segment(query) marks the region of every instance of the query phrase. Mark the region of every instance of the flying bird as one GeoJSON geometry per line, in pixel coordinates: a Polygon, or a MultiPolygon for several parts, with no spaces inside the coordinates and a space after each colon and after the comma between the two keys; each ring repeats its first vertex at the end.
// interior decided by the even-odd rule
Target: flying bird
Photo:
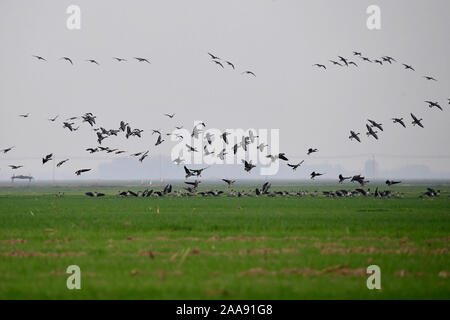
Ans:
{"type": "Polygon", "coordinates": [[[68,161],[70,160],[68,159],[64,159],[66,160],[63,160],[57,163],[56,167],[58,167],[58,168],[62,166],[62,165],[68,161]]]}
{"type": "Polygon", "coordinates": [[[147,62],[149,64],[151,63],[147,60],[149,59],[138,57],[134,57],[134,59],[135,59],[139,62],[147,62]]]}
{"type": "Polygon", "coordinates": [[[232,186],[235,181],[236,180],[222,179],[222,181],[226,182],[228,184],[228,188],[232,188],[232,186]]]}
{"type": "Polygon", "coordinates": [[[224,68],[223,64],[219,61],[216,60],[212,60],[212,61],[223,68],[224,68]]]}
{"type": "Polygon", "coordinates": [[[52,158],[53,154],[49,154],[45,156],[42,160],[42,164],[44,164],[49,161],[53,159],[52,158]]]}
{"type": "Polygon", "coordinates": [[[6,154],[7,153],[13,149],[14,147],[15,146],[7,148],[0,150],[0,151],[6,154]]]}
{"type": "Polygon", "coordinates": [[[317,173],[314,171],[310,174],[311,178],[309,178],[314,180],[315,178],[315,177],[323,175],[323,173],[317,173]]]}
{"type": "Polygon", "coordinates": [[[16,170],[21,168],[24,166],[22,165],[9,165],[9,166],[12,170],[16,170]]]}
{"type": "Polygon", "coordinates": [[[26,113],[28,114],[20,114],[19,117],[28,118],[30,115],[30,113],[26,113]]]}
{"type": "Polygon", "coordinates": [[[385,184],[386,182],[386,186],[387,184],[390,188],[390,186],[401,183],[401,181],[386,180],[385,184]]]}
{"type": "Polygon", "coordinates": [[[371,127],[375,127],[382,131],[383,131],[382,124],[380,123],[378,123],[375,121],[369,119],[367,120],[371,123],[371,127]]]}
{"type": "Polygon", "coordinates": [[[211,58],[215,60],[215,59],[219,59],[220,61],[220,58],[219,57],[212,54],[208,52],[208,56],[209,54],[211,58]]]}
{"type": "Polygon", "coordinates": [[[244,164],[244,170],[248,172],[250,172],[254,167],[255,169],[256,165],[254,165],[253,166],[252,161],[248,162],[246,160],[242,160],[242,161],[244,164]]]}
{"type": "Polygon", "coordinates": [[[412,124],[415,126],[416,125],[420,126],[421,128],[425,128],[424,127],[421,122],[424,119],[417,119],[417,117],[412,113],[411,112],[411,116],[413,119],[412,124]]]}
{"type": "Polygon", "coordinates": [[[159,145],[160,144],[164,141],[166,141],[162,139],[161,135],[159,135],[156,144],[155,142],[155,146],[159,145]]]}
{"type": "Polygon", "coordinates": [[[78,176],[79,176],[83,173],[90,171],[92,170],[90,169],[81,169],[79,170],[78,170],[74,173],[78,176]]]}
{"type": "Polygon", "coordinates": [[[60,60],[64,60],[67,61],[73,65],[73,61],[69,58],[67,57],[63,57],[61,58],[60,59],[60,60]]]}
{"type": "Polygon", "coordinates": [[[255,77],[256,77],[255,73],[251,71],[245,71],[241,74],[245,74],[252,75],[255,77]]]}
{"type": "Polygon", "coordinates": [[[48,120],[52,122],[56,121],[56,119],[60,116],[58,115],[53,118],[49,118],[48,120]]]}
{"type": "Polygon", "coordinates": [[[307,152],[307,155],[309,155],[313,153],[318,152],[318,149],[313,148],[309,148],[307,152]]]}
{"type": "Polygon", "coordinates": [[[411,65],[403,64],[405,63],[401,64],[405,67],[405,70],[409,69],[413,71],[415,71],[415,70],[411,65]]]}
{"type": "Polygon", "coordinates": [[[288,164],[290,163],[286,164],[294,170],[292,171],[296,171],[296,169],[304,163],[304,160],[302,160],[302,161],[296,164],[288,164]]]}
{"type": "Polygon", "coordinates": [[[367,130],[368,130],[366,134],[368,136],[370,135],[373,136],[377,141],[378,139],[377,131],[374,131],[371,126],[370,127],[367,123],[366,126],[367,130]]]}
{"type": "Polygon", "coordinates": [[[325,65],[321,64],[316,64],[312,65],[315,66],[319,68],[322,68],[326,70],[327,69],[325,65]]]}
{"type": "Polygon", "coordinates": [[[434,77],[430,76],[424,76],[425,79],[432,81],[437,81],[434,77]]]}
{"type": "Polygon", "coordinates": [[[164,114],[164,115],[170,118],[173,118],[175,115],[175,113],[170,114],[168,113],[164,114]]]}
{"type": "Polygon", "coordinates": [[[34,57],[38,60],[47,61],[46,59],[41,56],[35,55],[32,56],[34,57]]]}
{"type": "Polygon", "coordinates": [[[235,69],[235,67],[233,63],[229,61],[225,61],[226,63],[234,69],[235,69]]]}
{"type": "Polygon", "coordinates": [[[88,62],[99,65],[99,64],[96,60],[92,59],[89,59],[85,61],[88,62]]]}
{"type": "Polygon", "coordinates": [[[339,174],[339,182],[340,184],[344,182],[344,181],[353,178],[351,177],[345,177],[341,174],[339,174]]]}
{"type": "Polygon", "coordinates": [[[398,123],[404,127],[405,129],[406,127],[406,126],[403,120],[403,118],[392,118],[393,122],[394,123],[398,123]]]}
{"type": "Polygon", "coordinates": [[[430,108],[435,107],[441,110],[442,111],[443,109],[442,108],[438,102],[426,101],[425,101],[429,106],[430,108]]]}
{"type": "Polygon", "coordinates": [[[352,140],[354,139],[358,141],[359,142],[361,142],[360,138],[357,136],[361,134],[359,133],[355,133],[355,132],[351,130],[350,133],[349,139],[352,140]]]}
{"type": "Polygon", "coordinates": [[[333,60],[332,60],[328,60],[334,65],[342,66],[343,65],[338,62],[333,60]]]}
{"type": "Polygon", "coordinates": [[[128,61],[126,59],[117,57],[113,57],[113,59],[118,60],[116,61],[121,62],[128,61]]]}

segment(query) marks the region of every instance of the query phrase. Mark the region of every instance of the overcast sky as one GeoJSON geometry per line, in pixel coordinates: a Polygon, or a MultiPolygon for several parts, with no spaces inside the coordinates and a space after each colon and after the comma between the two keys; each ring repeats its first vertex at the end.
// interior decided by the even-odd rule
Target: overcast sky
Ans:
{"type": "MultiPolygon", "coordinates": [[[[111,138],[106,145],[134,152],[150,149],[151,158],[161,154],[169,156],[173,143],[165,143],[155,148],[151,129],[172,130],[176,124],[191,129],[195,120],[204,120],[209,128],[280,129],[280,148],[293,162],[306,158],[309,166],[337,165],[349,171],[360,171],[372,153],[383,170],[390,170],[406,165],[428,166],[436,172],[449,172],[450,156],[448,145],[450,82],[449,1],[371,1],[225,0],[119,1],[43,0],[39,1],[1,0],[0,8],[0,149],[17,146],[11,153],[0,155],[0,180],[12,176],[8,164],[24,164],[25,169],[16,172],[51,179],[51,166],[42,167],[40,157],[53,152],[58,159],[70,157],[71,161],[57,173],[59,177],[73,176],[73,171],[85,166],[96,168],[111,161],[102,156],[92,157],[83,149],[97,145],[94,133],[86,123],[76,133],[63,129],[61,120],[88,112],[96,114],[98,124],[109,129],[118,127],[120,120],[125,120],[134,127],[144,129],[143,139],[111,138]],[[66,9],[71,3],[81,7],[81,30],[68,30],[66,9]],[[372,3],[381,7],[381,30],[368,30],[366,9],[372,3]],[[381,122],[385,126],[378,141],[365,137],[365,123],[368,118],[381,122]],[[399,63],[381,66],[363,62],[351,53],[355,50],[372,59],[387,55],[394,57],[399,63]],[[334,67],[327,61],[339,55],[348,57],[357,62],[360,67],[334,67]],[[237,70],[223,69],[212,63],[207,51],[234,63],[237,70]],[[410,111],[423,119],[424,129],[411,126],[410,111]],[[362,144],[348,140],[349,130],[361,132],[362,144]],[[428,108],[424,100],[439,101],[445,111],[428,108]],[[406,129],[392,123],[393,116],[405,118],[406,129]],[[151,65],[131,60],[135,56],[150,58],[151,65]],[[308,147],[317,147],[319,151],[316,156],[305,156],[308,147]],[[113,62],[112,56],[124,57],[130,60],[123,63],[113,62]],[[75,66],[59,59],[63,56],[72,57],[75,66]],[[403,69],[402,62],[413,65],[415,72],[403,69]],[[316,62],[326,64],[326,71],[313,67],[316,62]],[[245,70],[253,71],[257,78],[240,74],[245,70]],[[48,62],[37,61],[31,55],[44,56],[48,62]],[[435,76],[437,82],[424,80],[423,75],[435,76]],[[177,113],[173,120],[163,116],[166,112],[177,113]],[[46,118],[61,115],[57,122],[51,123],[46,118]],[[100,66],[88,63],[85,59],[96,59],[100,66]],[[29,118],[18,118],[22,113],[31,113],[29,118]]],[[[108,177],[92,173],[92,177],[107,179],[108,177]]]]}

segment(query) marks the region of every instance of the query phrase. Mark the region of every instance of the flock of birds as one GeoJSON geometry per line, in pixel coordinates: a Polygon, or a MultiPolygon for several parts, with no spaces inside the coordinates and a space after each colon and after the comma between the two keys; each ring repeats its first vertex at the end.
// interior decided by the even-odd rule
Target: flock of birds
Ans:
{"type": "MultiPolygon", "coordinates": [[[[255,133],[251,130],[241,137],[240,141],[229,141],[229,132],[222,132],[218,137],[208,131],[204,136],[200,136],[207,126],[203,121],[192,127],[190,137],[186,137],[178,132],[183,126],[175,126],[173,130],[165,136],[175,136],[176,140],[182,141],[186,138],[191,139],[204,139],[203,151],[187,143],[185,145],[187,153],[202,152],[204,156],[216,156],[223,161],[227,154],[237,155],[239,148],[247,152],[250,145],[255,144],[256,149],[260,152],[264,152],[265,147],[270,148],[269,145],[259,140],[255,133]],[[215,139],[220,139],[225,147],[221,151],[211,150],[211,145],[215,139]]],[[[126,154],[126,150],[105,146],[103,142],[112,136],[124,135],[125,139],[136,138],[142,138],[144,133],[143,129],[132,127],[128,122],[121,120],[118,127],[108,129],[97,125],[97,116],[91,113],[85,114],[68,118],[61,121],[62,127],[70,132],[78,131],[83,123],[87,125],[95,132],[97,146],[86,148],[85,151],[91,154],[103,152],[109,154],[126,154]]],[[[378,59],[373,59],[363,56],[361,52],[353,52],[353,56],[358,58],[365,63],[373,63],[381,65],[397,63],[396,59],[389,56],[384,56],[378,59]]],[[[278,153],[266,155],[272,162],[283,161],[295,172],[306,160],[295,163],[290,163],[286,153],[278,153]]],[[[368,119],[366,135],[378,140],[379,131],[383,131],[383,124],[374,120],[368,119]]],[[[169,185],[164,190],[153,193],[147,190],[139,194],[128,191],[119,195],[145,196],[156,195],[160,196],[171,194],[173,186],[169,185]]],[[[340,174],[337,181],[341,184],[347,180],[359,183],[362,188],[369,182],[361,174],[347,177],[340,174]]],[[[359,67],[356,62],[339,55],[336,60],[329,60],[333,66],[342,67],[359,67]]],[[[213,63],[222,68],[229,67],[235,70],[235,65],[230,61],[221,58],[211,53],[208,53],[213,63]]],[[[184,164],[185,179],[193,177],[197,180],[208,167],[197,169],[189,168],[184,164]]],[[[143,162],[149,156],[150,150],[144,150],[137,152],[130,152],[129,156],[137,158],[139,162],[143,162]]],[[[164,135],[160,129],[151,129],[151,136],[156,135],[155,147],[165,142],[164,135]]],[[[200,180],[185,182],[189,185],[186,189],[188,195],[196,195],[200,180]]],[[[369,195],[369,191],[343,192],[338,193],[328,192],[327,196],[369,195]]],[[[288,193],[268,193],[269,184],[265,184],[261,190],[256,189],[254,195],[293,195],[288,193]]],[[[245,171],[250,172],[257,166],[247,159],[241,159],[245,171]]],[[[411,113],[412,125],[424,128],[422,120],[411,113]]],[[[360,133],[350,129],[349,139],[361,142],[360,133]]],[[[54,159],[53,152],[42,156],[42,166],[54,159]]],[[[76,168],[74,175],[79,176],[93,170],[90,168],[76,168]]],[[[442,106],[436,101],[425,101],[430,108],[436,108],[443,111],[442,106]]],[[[407,128],[403,117],[393,117],[392,122],[407,128]]],[[[319,152],[317,148],[310,147],[306,151],[306,156],[319,152]]],[[[325,174],[320,172],[312,171],[309,178],[314,179],[325,174]]],[[[0,150],[1,153],[6,154],[14,150],[16,146],[11,146],[0,150]]],[[[150,63],[149,59],[140,57],[132,58],[140,63],[150,63]]],[[[391,191],[383,193],[376,190],[375,194],[382,197],[392,195],[391,191]]],[[[71,160],[64,159],[57,162],[56,167],[59,168],[71,160]]],[[[10,164],[9,166],[13,171],[24,167],[20,164],[10,164]]],[[[179,165],[186,161],[179,156],[172,161],[179,165]]],[[[389,187],[402,181],[387,180],[385,184],[389,187]]],[[[203,192],[203,195],[221,195],[220,191],[203,192]]],[[[404,70],[416,71],[411,65],[403,63],[404,70]]],[[[59,58],[74,66],[74,61],[68,57],[59,58]]],[[[47,119],[54,124],[61,116],[57,115],[47,119]]],[[[96,59],[86,59],[87,63],[101,65],[96,59]]],[[[230,179],[223,179],[228,185],[230,189],[235,181],[230,179]]],[[[165,113],[164,116],[170,119],[175,119],[175,113],[165,113]]],[[[112,57],[119,63],[127,62],[126,58],[112,57]]],[[[318,63],[313,66],[327,70],[327,65],[318,63]]],[[[43,56],[34,55],[33,57],[40,61],[48,61],[43,56]]],[[[246,70],[241,73],[256,77],[254,72],[246,70]]],[[[423,76],[428,81],[437,81],[433,76],[423,76]]],[[[105,195],[96,193],[89,193],[88,196],[97,197],[105,195]]],[[[30,113],[18,115],[22,118],[30,118],[30,113]]],[[[236,196],[251,195],[251,193],[237,193],[236,196]]],[[[306,195],[303,193],[295,195],[306,195]]]]}
{"type": "MultiPolygon", "coordinates": [[[[391,65],[397,63],[396,59],[390,56],[385,56],[378,58],[371,58],[364,56],[361,52],[353,51],[353,61],[346,57],[340,56],[333,60],[329,60],[332,66],[341,67],[360,67],[354,60],[359,58],[362,63],[369,63],[378,64],[381,66],[387,64],[391,65]]],[[[379,138],[378,134],[383,131],[383,125],[375,120],[367,119],[366,128],[367,130],[366,135],[378,140],[379,138]]],[[[423,119],[418,117],[412,113],[410,113],[411,119],[412,120],[411,124],[423,128],[425,127],[422,123],[423,119]]],[[[432,101],[428,100],[423,102],[430,108],[435,108],[443,111],[441,104],[437,101],[432,101]]],[[[404,128],[406,128],[405,120],[404,117],[392,117],[391,119],[394,124],[400,125],[404,128]]],[[[349,139],[361,142],[360,133],[350,129],[349,139]]],[[[414,67],[405,63],[400,63],[404,70],[411,71],[416,71],[414,67]]],[[[424,80],[438,82],[435,77],[428,75],[423,75],[424,80]]],[[[327,66],[325,64],[317,63],[312,66],[326,70],[327,70],[327,66]]],[[[450,104],[450,99],[447,99],[449,104],[450,104]]]]}

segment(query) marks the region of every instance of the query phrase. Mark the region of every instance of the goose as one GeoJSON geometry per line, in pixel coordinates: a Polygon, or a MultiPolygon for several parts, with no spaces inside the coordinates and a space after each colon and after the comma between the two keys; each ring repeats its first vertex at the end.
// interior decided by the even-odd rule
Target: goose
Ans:
{"type": "Polygon", "coordinates": [[[64,60],[68,62],[72,65],[73,65],[73,61],[69,58],[67,57],[64,57],[60,58],[60,60],[64,60]]]}
{"type": "Polygon", "coordinates": [[[45,156],[42,160],[42,164],[44,164],[49,161],[53,159],[52,158],[53,154],[49,154],[45,156]]]}
{"type": "Polygon", "coordinates": [[[24,166],[22,165],[9,165],[9,166],[12,170],[16,170],[21,168],[24,166]]]}
{"type": "Polygon", "coordinates": [[[38,60],[47,61],[46,59],[41,56],[35,55],[32,56],[34,57],[38,60]]]}
{"type": "Polygon", "coordinates": [[[222,133],[221,137],[226,144],[228,144],[228,141],[227,136],[231,133],[225,132],[223,133],[222,133]]]}
{"type": "Polygon", "coordinates": [[[56,120],[59,116],[60,115],[56,115],[55,117],[47,119],[51,122],[55,122],[56,120]]]}
{"type": "Polygon", "coordinates": [[[426,80],[433,81],[437,81],[434,77],[430,76],[423,76],[426,80]]]}
{"type": "Polygon", "coordinates": [[[257,147],[257,149],[261,152],[263,152],[264,148],[268,146],[268,144],[260,143],[257,147]]]}
{"type": "Polygon", "coordinates": [[[210,156],[208,155],[214,154],[214,151],[210,151],[207,149],[207,145],[205,145],[204,148],[204,155],[206,156],[210,156]]]}
{"type": "Polygon", "coordinates": [[[412,123],[414,127],[416,125],[417,125],[421,127],[421,128],[425,128],[424,127],[421,122],[424,119],[420,118],[422,119],[417,119],[417,117],[412,113],[411,112],[411,116],[413,119],[412,123]]]}
{"type": "Polygon", "coordinates": [[[140,156],[139,161],[140,162],[142,163],[145,158],[148,157],[149,150],[148,150],[140,156]]]}
{"type": "Polygon", "coordinates": [[[396,184],[400,184],[401,182],[402,181],[387,180],[385,182],[389,187],[396,184]]]}
{"type": "Polygon", "coordinates": [[[147,60],[149,59],[138,57],[134,57],[134,59],[135,59],[139,62],[145,62],[149,64],[151,63],[147,60]]]}
{"type": "Polygon", "coordinates": [[[247,71],[249,70],[245,71],[241,74],[249,75],[253,75],[252,76],[256,77],[255,73],[251,71],[247,71]]]}
{"type": "Polygon", "coordinates": [[[347,59],[341,56],[338,56],[339,60],[342,61],[348,68],[348,63],[347,59]]]}
{"type": "Polygon", "coordinates": [[[78,170],[74,173],[78,176],[82,175],[80,174],[93,170],[91,169],[80,169],[78,170]]]}
{"type": "Polygon", "coordinates": [[[313,153],[318,152],[318,149],[313,148],[309,148],[307,151],[307,155],[309,155],[313,153]]]}
{"type": "Polygon", "coordinates": [[[406,127],[406,126],[404,122],[403,123],[403,118],[392,118],[393,122],[394,123],[398,123],[404,127],[405,129],[406,127]]]}
{"type": "Polygon", "coordinates": [[[312,65],[317,67],[319,68],[322,68],[326,70],[327,69],[325,65],[316,63],[317,64],[312,65]]]}
{"type": "Polygon", "coordinates": [[[96,60],[92,59],[88,59],[85,61],[90,63],[99,65],[99,64],[96,60]]]}
{"type": "Polygon", "coordinates": [[[333,60],[329,60],[329,62],[330,62],[334,65],[342,66],[343,65],[338,62],[333,60]]]}
{"type": "Polygon", "coordinates": [[[227,64],[233,68],[234,71],[235,67],[233,63],[229,61],[225,61],[227,64]]]}
{"type": "Polygon", "coordinates": [[[356,56],[362,56],[362,53],[361,52],[353,51],[353,55],[356,56]]]}
{"type": "Polygon", "coordinates": [[[175,115],[175,113],[170,114],[168,113],[164,114],[164,115],[172,119],[175,115]]]}
{"type": "Polygon", "coordinates": [[[315,177],[323,175],[323,173],[317,173],[314,171],[310,174],[311,178],[309,178],[314,180],[315,178],[315,177]]]}
{"type": "Polygon", "coordinates": [[[413,71],[415,71],[415,70],[411,65],[403,64],[405,63],[401,64],[404,66],[405,70],[409,69],[413,71]]]}
{"type": "Polygon", "coordinates": [[[161,135],[159,135],[156,144],[155,142],[155,146],[157,146],[166,140],[162,139],[161,135]]]}
{"type": "Polygon", "coordinates": [[[428,104],[429,108],[435,107],[441,110],[442,112],[443,110],[439,103],[438,102],[428,101],[424,101],[428,104]]]}
{"type": "Polygon", "coordinates": [[[382,124],[380,123],[378,123],[375,121],[369,119],[367,120],[371,123],[371,127],[375,127],[382,131],[383,131],[382,124]]]}
{"type": "Polygon", "coordinates": [[[208,56],[209,54],[211,58],[215,60],[217,59],[221,60],[220,59],[219,57],[214,55],[214,54],[208,52],[208,56]]]}
{"type": "Polygon", "coordinates": [[[14,146],[0,150],[0,152],[3,152],[5,154],[12,150],[12,149],[16,147],[14,146]]]}
{"type": "Polygon", "coordinates": [[[361,142],[360,138],[357,136],[361,134],[359,133],[355,133],[355,132],[351,130],[350,133],[349,139],[351,140],[355,139],[359,142],[361,142]]]}
{"type": "Polygon", "coordinates": [[[373,136],[377,141],[378,139],[377,131],[374,131],[367,123],[366,126],[367,130],[368,130],[366,134],[368,136],[370,135],[373,136]]]}
{"type": "Polygon", "coordinates": [[[219,159],[224,160],[225,156],[227,153],[225,152],[226,150],[225,148],[217,155],[219,159]]]}
{"type": "Polygon", "coordinates": [[[117,57],[114,57],[112,58],[119,62],[123,62],[128,61],[126,59],[117,57]]]}
{"type": "Polygon", "coordinates": [[[223,65],[220,61],[214,60],[211,61],[218,65],[224,69],[224,66],[223,65]]]}
{"type": "Polygon", "coordinates": [[[30,115],[30,113],[26,113],[28,114],[20,114],[19,117],[28,118],[30,115]]]}
{"type": "Polygon", "coordinates": [[[255,169],[256,165],[252,164],[252,161],[247,162],[246,160],[242,160],[242,161],[244,164],[244,170],[248,172],[250,172],[254,167],[255,169]]]}
{"type": "Polygon", "coordinates": [[[339,174],[339,183],[341,184],[346,180],[353,178],[351,177],[345,177],[341,174],[339,174]]]}
{"type": "Polygon", "coordinates": [[[197,152],[199,151],[195,148],[187,144],[186,145],[186,146],[189,152],[197,152]]]}
{"type": "Polygon", "coordinates": [[[183,161],[184,163],[184,159],[182,159],[179,157],[178,157],[172,161],[177,165],[180,165],[183,161]]]}
{"type": "Polygon", "coordinates": [[[288,163],[287,165],[292,168],[293,171],[297,171],[295,170],[304,163],[304,160],[302,160],[302,161],[296,164],[290,164],[288,163]]]}
{"type": "Polygon", "coordinates": [[[235,180],[223,179],[221,180],[225,182],[228,184],[228,188],[229,188],[231,189],[235,180]]]}

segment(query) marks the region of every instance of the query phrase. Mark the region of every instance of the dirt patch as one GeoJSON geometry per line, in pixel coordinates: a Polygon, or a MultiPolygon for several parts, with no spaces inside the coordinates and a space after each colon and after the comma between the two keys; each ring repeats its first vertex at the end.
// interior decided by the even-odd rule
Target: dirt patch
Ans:
{"type": "Polygon", "coordinates": [[[9,239],[0,241],[0,243],[5,244],[22,244],[27,243],[27,240],[18,238],[19,239],[9,239]]]}
{"type": "Polygon", "coordinates": [[[433,254],[440,255],[444,254],[449,253],[449,249],[445,248],[439,248],[431,250],[416,248],[412,248],[408,247],[396,249],[386,248],[364,247],[337,248],[328,247],[321,250],[320,254],[347,254],[351,253],[366,254],[382,253],[403,254],[433,254]]]}
{"type": "Polygon", "coordinates": [[[86,255],[86,252],[46,252],[30,251],[26,252],[22,251],[14,251],[10,252],[6,252],[0,254],[3,256],[8,257],[58,257],[77,256],[82,256],[86,255]]]}
{"type": "Polygon", "coordinates": [[[271,271],[260,268],[253,268],[249,270],[239,273],[240,276],[248,276],[269,275],[284,274],[297,275],[314,276],[318,276],[326,274],[331,274],[335,276],[366,276],[366,269],[364,268],[351,269],[346,265],[341,265],[333,266],[326,268],[322,270],[317,270],[309,268],[298,268],[282,269],[279,271],[271,271]]]}

